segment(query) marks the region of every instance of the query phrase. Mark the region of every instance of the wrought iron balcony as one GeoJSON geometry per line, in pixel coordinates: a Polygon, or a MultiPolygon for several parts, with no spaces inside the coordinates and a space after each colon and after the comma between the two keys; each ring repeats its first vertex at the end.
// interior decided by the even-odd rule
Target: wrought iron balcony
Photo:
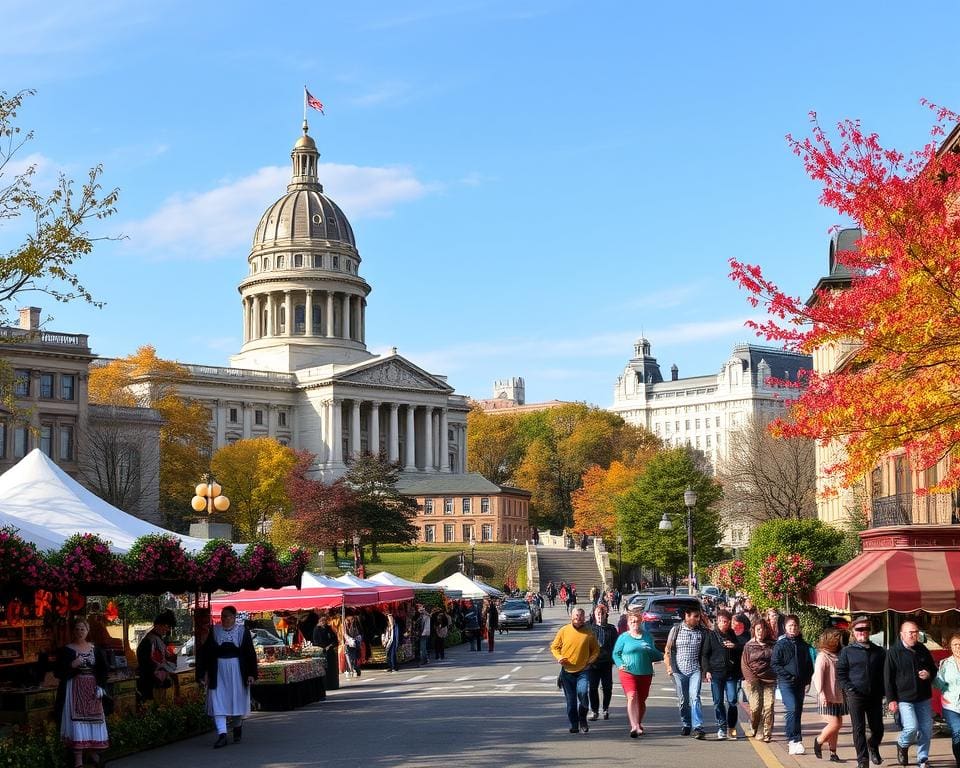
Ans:
{"type": "Polygon", "coordinates": [[[885,497],[873,498],[871,506],[872,516],[871,527],[900,526],[910,525],[913,521],[911,512],[913,501],[913,494],[905,493],[885,497]]]}

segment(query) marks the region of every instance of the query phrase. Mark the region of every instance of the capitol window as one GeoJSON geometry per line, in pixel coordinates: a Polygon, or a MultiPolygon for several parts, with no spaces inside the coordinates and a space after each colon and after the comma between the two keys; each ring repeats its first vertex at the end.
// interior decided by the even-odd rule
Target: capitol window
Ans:
{"type": "Polygon", "coordinates": [[[281,269],[285,268],[285,256],[280,254],[277,258],[277,269],[281,269]]]}
{"type": "Polygon", "coordinates": [[[335,269],[339,269],[339,256],[333,254],[332,259],[332,268],[335,269]]]}
{"type": "Polygon", "coordinates": [[[294,254],[294,268],[301,268],[303,265],[303,254],[294,254]]]}
{"type": "Polygon", "coordinates": [[[262,267],[264,271],[269,270],[270,268],[270,262],[268,257],[264,257],[262,261],[262,267]]]}
{"type": "Polygon", "coordinates": [[[313,256],[313,267],[318,269],[323,267],[323,259],[322,255],[317,254],[313,256]]]}

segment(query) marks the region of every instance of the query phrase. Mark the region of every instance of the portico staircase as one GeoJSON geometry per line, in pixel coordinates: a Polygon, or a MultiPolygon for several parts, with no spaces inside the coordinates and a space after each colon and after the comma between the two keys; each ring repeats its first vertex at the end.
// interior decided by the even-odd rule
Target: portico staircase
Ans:
{"type": "Polygon", "coordinates": [[[551,581],[558,587],[561,581],[576,585],[579,603],[588,602],[591,586],[603,587],[603,577],[597,565],[596,558],[592,548],[586,551],[544,547],[537,547],[537,555],[539,570],[539,582],[541,591],[545,590],[547,584],[551,581]]]}

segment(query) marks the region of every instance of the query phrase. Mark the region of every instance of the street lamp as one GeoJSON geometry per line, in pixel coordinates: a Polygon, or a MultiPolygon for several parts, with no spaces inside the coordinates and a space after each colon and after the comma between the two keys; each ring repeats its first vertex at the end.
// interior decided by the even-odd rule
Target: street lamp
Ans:
{"type": "Polygon", "coordinates": [[[197,512],[205,512],[212,518],[214,512],[226,512],[231,504],[229,498],[222,494],[222,487],[209,472],[202,476],[202,482],[195,487],[195,495],[191,501],[192,509],[197,512]]]}
{"type": "Polygon", "coordinates": [[[618,592],[622,592],[622,544],[623,540],[622,535],[617,535],[618,569],[618,592]]]}
{"type": "MultiPolygon", "coordinates": [[[[694,545],[693,534],[693,511],[696,505],[698,497],[696,492],[692,488],[688,486],[683,495],[686,512],[687,545],[688,551],[688,593],[693,595],[693,577],[694,573],[693,562],[694,545]]],[[[672,522],[669,518],[668,513],[664,512],[658,526],[659,530],[667,531],[672,530],[673,526],[672,522]]]]}
{"type": "Polygon", "coordinates": [[[474,579],[476,578],[475,567],[475,554],[477,543],[472,534],[470,539],[469,544],[471,551],[471,578],[474,579]]]}
{"type": "Polygon", "coordinates": [[[325,550],[320,549],[318,553],[319,554],[321,575],[324,576],[325,574],[325,554],[326,556],[325,550]]]}

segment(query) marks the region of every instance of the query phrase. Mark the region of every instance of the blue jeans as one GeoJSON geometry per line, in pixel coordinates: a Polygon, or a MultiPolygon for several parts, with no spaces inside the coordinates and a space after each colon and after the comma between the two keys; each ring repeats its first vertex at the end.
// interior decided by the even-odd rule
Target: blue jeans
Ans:
{"type": "Polygon", "coordinates": [[[960,713],[943,707],[942,714],[950,729],[952,738],[952,743],[956,745],[960,744],[960,713]]]}
{"type": "Polygon", "coordinates": [[[387,647],[387,666],[388,670],[398,670],[397,652],[398,642],[394,641],[387,647]]]}
{"type": "Polygon", "coordinates": [[[560,678],[566,702],[566,709],[568,718],[572,727],[577,727],[580,723],[585,721],[588,713],[589,669],[585,668],[579,672],[569,672],[561,669],[560,678]]]}
{"type": "Polygon", "coordinates": [[[789,742],[802,742],[801,719],[804,695],[804,686],[778,680],[778,687],[785,710],[784,724],[786,737],[789,742]]]}
{"type": "Polygon", "coordinates": [[[428,663],[428,646],[429,636],[421,636],[419,638],[419,659],[421,663],[428,663]]]}
{"type": "Polygon", "coordinates": [[[681,723],[683,727],[702,728],[703,723],[700,693],[701,685],[701,671],[698,669],[686,675],[674,670],[673,677],[677,694],[681,723]]]}
{"type": "Polygon", "coordinates": [[[738,720],[738,706],[737,699],[739,691],[740,679],[723,679],[713,675],[711,683],[711,692],[714,703],[717,728],[724,731],[735,730],[738,720]]]}
{"type": "Polygon", "coordinates": [[[902,729],[897,740],[898,745],[905,748],[915,741],[918,745],[917,752],[917,760],[920,764],[928,759],[930,745],[932,734],[932,707],[930,698],[920,702],[897,702],[902,725],[902,729]]]}

